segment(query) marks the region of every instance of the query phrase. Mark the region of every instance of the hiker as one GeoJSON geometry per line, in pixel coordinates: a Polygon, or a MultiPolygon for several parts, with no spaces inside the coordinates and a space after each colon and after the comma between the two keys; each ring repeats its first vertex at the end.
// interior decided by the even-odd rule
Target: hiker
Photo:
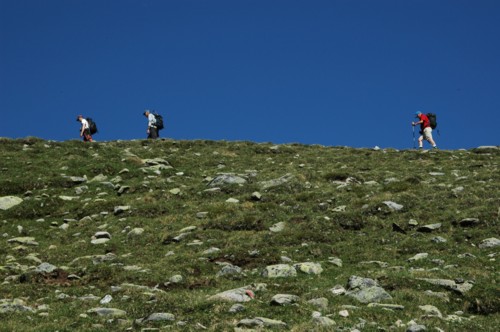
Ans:
{"type": "Polygon", "coordinates": [[[92,142],[92,137],[90,131],[89,123],[88,122],[82,115],[78,115],[76,121],[77,121],[81,122],[80,137],[83,137],[83,141],[86,142],[92,142]]]}
{"type": "Polygon", "coordinates": [[[156,125],[156,119],[154,115],[148,110],[144,110],[146,111],[142,114],[148,118],[148,128],[147,126],[148,139],[157,139],[159,136],[158,129],[156,125]]]}
{"type": "Polygon", "coordinates": [[[421,127],[420,134],[421,135],[418,139],[419,147],[419,149],[423,149],[423,142],[424,138],[426,140],[432,145],[433,149],[437,149],[437,146],[432,136],[432,128],[428,116],[419,111],[417,111],[414,116],[420,120],[416,122],[412,122],[412,126],[416,126],[416,125],[420,124],[420,129],[421,127]]]}

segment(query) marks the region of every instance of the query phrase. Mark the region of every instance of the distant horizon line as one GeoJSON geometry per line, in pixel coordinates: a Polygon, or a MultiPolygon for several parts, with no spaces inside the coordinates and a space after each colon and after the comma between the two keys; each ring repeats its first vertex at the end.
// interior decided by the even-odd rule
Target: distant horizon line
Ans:
{"type": "MultiPolygon", "coordinates": [[[[337,148],[360,149],[367,149],[376,151],[381,150],[404,150],[402,151],[411,150],[419,151],[422,149],[414,148],[406,148],[380,147],[376,145],[372,147],[356,147],[341,145],[328,145],[316,143],[304,143],[298,142],[280,143],[276,143],[268,141],[264,142],[259,142],[247,140],[230,140],[218,139],[220,140],[199,138],[197,139],[179,139],[167,138],[149,139],[145,138],[129,139],[119,139],[98,141],[94,139],[93,142],[84,142],[79,139],[58,140],[41,138],[36,136],[28,136],[16,138],[6,137],[0,136],[0,142],[7,140],[30,140],[28,139],[50,142],[64,143],[67,142],[81,142],[82,144],[105,143],[119,142],[150,141],[152,142],[157,141],[171,141],[173,142],[194,141],[229,142],[238,143],[246,142],[256,144],[265,144],[281,146],[292,145],[315,146],[319,146],[327,148],[337,148]]],[[[477,149],[500,149],[500,145],[483,145],[471,148],[443,149],[439,149],[436,151],[465,151],[477,149]]],[[[430,148],[424,148],[423,151],[428,151],[433,150],[430,148]]]]}

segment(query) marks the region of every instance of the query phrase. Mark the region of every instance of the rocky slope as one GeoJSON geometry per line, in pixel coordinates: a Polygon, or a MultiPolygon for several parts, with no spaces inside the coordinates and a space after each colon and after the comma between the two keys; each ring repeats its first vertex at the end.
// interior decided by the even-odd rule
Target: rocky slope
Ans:
{"type": "Polygon", "coordinates": [[[500,198],[499,147],[483,147],[467,151],[399,151],[391,149],[369,149],[242,142],[184,141],[122,141],[84,144],[80,142],[53,142],[29,138],[21,140],[0,139],[0,217],[2,240],[0,244],[0,313],[4,330],[95,330],[179,330],[240,331],[281,329],[295,331],[425,331],[496,331],[499,325],[498,267],[500,198]]]}

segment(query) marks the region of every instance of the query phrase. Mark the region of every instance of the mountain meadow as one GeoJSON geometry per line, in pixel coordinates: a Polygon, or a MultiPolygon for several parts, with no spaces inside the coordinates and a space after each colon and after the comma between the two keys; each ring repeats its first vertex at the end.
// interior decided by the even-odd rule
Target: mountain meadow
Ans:
{"type": "Polygon", "coordinates": [[[29,137],[22,139],[0,139],[0,331],[406,331],[499,331],[500,322],[499,254],[500,184],[500,147],[488,146],[467,150],[408,150],[337,147],[314,145],[216,141],[137,140],[85,143],[78,141],[55,142],[29,137]]]}

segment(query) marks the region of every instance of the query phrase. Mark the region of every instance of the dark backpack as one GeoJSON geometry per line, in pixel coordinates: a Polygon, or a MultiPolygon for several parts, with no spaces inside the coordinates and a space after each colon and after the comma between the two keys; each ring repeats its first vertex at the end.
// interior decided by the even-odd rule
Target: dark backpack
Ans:
{"type": "Polygon", "coordinates": [[[97,133],[98,131],[96,124],[91,118],[88,118],[86,119],[89,125],[89,130],[91,135],[93,135],[97,133]]]}
{"type": "Polygon", "coordinates": [[[426,114],[428,118],[430,123],[430,127],[433,129],[435,129],[437,127],[436,114],[432,113],[428,113],[426,114]]]}
{"type": "Polygon", "coordinates": [[[162,130],[164,127],[163,117],[159,114],[155,113],[152,114],[155,116],[156,124],[155,122],[156,127],[158,130],[162,130]]]}

